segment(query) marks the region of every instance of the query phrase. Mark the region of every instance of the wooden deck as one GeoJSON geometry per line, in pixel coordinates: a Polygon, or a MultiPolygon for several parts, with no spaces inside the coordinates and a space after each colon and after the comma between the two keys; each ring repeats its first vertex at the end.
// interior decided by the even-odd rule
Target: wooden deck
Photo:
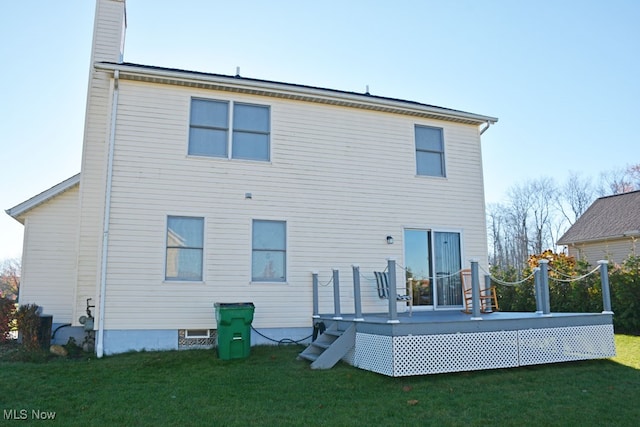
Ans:
{"type": "Polygon", "coordinates": [[[355,336],[352,342],[342,343],[343,353],[342,360],[356,367],[391,376],[406,376],[502,368],[590,359],[607,358],[615,355],[612,313],[542,313],[501,312],[487,313],[475,318],[458,310],[420,311],[415,309],[412,316],[407,313],[398,313],[397,319],[390,321],[387,313],[364,314],[361,321],[350,314],[342,314],[338,320],[331,314],[322,314],[315,317],[314,322],[321,322],[332,330],[346,331],[355,326],[355,336]]]}

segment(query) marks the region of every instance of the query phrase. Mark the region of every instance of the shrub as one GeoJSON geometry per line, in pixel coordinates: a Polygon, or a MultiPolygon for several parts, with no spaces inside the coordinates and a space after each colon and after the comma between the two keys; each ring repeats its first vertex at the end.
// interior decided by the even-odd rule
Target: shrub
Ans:
{"type": "Polygon", "coordinates": [[[631,255],[620,265],[614,265],[610,270],[610,283],[612,303],[612,309],[614,312],[614,325],[617,331],[635,334],[640,334],[640,257],[631,255]]]}
{"type": "MultiPolygon", "coordinates": [[[[526,312],[535,311],[536,307],[533,280],[530,280],[524,283],[516,285],[504,285],[497,282],[493,283],[496,287],[500,310],[505,311],[526,312]]],[[[519,279],[516,269],[510,266],[503,270],[496,268],[491,268],[491,275],[501,281],[509,283],[517,282],[519,279]]],[[[530,271],[526,270],[522,273],[525,277],[530,275],[530,271]]]]}
{"type": "MultiPolygon", "coordinates": [[[[520,277],[527,277],[538,264],[540,259],[549,259],[549,293],[552,312],[597,313],[603,310],[601,279],[599,274],[593,274],[579,280],[568,280],[585,275],[593,270],[593,266],[584,261],[578,261],[563,254],[557,254],[546,250],[543,254],[530,256],[528,267],[524,269],[520,277]]],[[[616,332],[640,335],[640,256],[631,255],[620,265],[609,265],[609,278],[614,325],[616,332]]],[[[498,298],[501,311],[519,311],[530,312],[536,310],[533,279],[515,286],[505,286],[497,283],[498,298]]],[[[506,269],[491,269],[492,276],[503,281],[516,282],[518,277],[516,270],[510,267],[506,269]]]]}
{"type": "Polygon", "coordinates": [[[16,313],[16,318],[18,330],[21,334],[22,338],[22,344],[25,350],[40,350],[40,344],[38,334],[40,327],[39,306],[35,304],[28,304],[20,306],[16,313]]]}
{"type": "Polygon", "coordinates": [[[15,316],[15,305],[14,301],[4,297],[0,297],[0,343],[5,342],[10,339],[10,332],[13,327],[15,316]]]}

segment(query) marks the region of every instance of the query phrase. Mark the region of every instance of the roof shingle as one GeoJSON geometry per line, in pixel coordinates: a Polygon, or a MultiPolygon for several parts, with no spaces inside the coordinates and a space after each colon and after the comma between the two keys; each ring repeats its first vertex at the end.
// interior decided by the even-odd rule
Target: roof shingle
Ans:
{"type": "Polygon", "coordinates": [[[615,238],[619,238],[631,235],[640,234],[640,190],[611,196],[602,197],[596,200],[584,213],[567,231],[557,242],[562,245],[615,238]]]}

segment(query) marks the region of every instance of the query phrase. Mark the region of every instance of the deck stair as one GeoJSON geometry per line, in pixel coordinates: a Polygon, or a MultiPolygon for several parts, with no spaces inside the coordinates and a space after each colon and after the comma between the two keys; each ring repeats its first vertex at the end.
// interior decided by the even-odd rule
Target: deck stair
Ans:
{"type": "Polygon", "coordinates": [[[334,322],[314,341],[302,352],[298,356],[299,359],[305,359],[311,361],[311,369],[330,369],[348,353],[355,346],[355,324],[351,324],[346,330],[340,330],[338,322],[334,322]]]}

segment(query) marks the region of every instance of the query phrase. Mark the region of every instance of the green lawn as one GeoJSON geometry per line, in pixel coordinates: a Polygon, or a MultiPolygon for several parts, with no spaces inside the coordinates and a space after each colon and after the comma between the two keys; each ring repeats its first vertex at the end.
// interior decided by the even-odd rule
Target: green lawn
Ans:
{"type": "Polygon", "coordinates": [[[610,360],[589,361],[511,369],[402,378],[390,378],[341,364],[328,371],[312,371],[307,362],[295,360],[300,346],[254,347],[248,360],[220,361],[213,350],[127,354],[97,359],[59,359],[38,363],[0,361],[0,408],[3,412],[1,425],[12,425],[5,420],[11,410],[14,415],[26,414],[28,419],[15,425],[42,425],[43,421],[33,419],[33,411],[55,412],[56,423],[67,426],[112,425],[133,426],[160,425],[259,426],[402,426],[406,425],[473,426],[569,425],[574,426],[637,426],[640,415],[640,337],[616,335],[618,356],[610,360]]]}

